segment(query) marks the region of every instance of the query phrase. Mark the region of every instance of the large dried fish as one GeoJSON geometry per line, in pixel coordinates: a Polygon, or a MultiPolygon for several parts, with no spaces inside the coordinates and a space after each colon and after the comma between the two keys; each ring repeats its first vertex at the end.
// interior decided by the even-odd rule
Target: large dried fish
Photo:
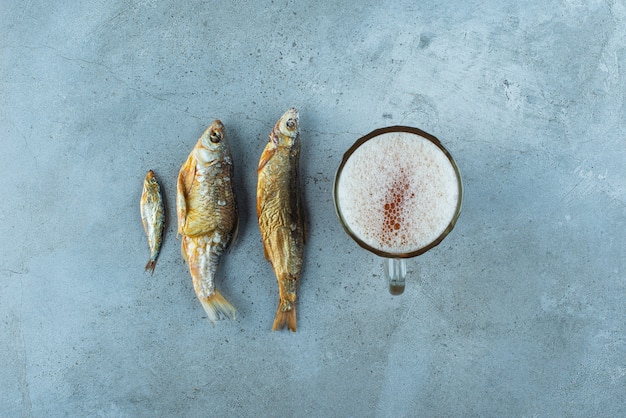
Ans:
{"type": "Polygon", "coordinates": [[[264,247],[265,257],[270,261],[276,275],[279,287],[279,303],[272,329],[277,330],[285,327],[294,332],[296,331],[296,293],[303,261],[304,237],[304,223],[298,171],[300,146],[299,129],[299,117],[297,109],[291,108],[279,119],[269,136],[269,141],[262,154],[258,168],[257,201],[257,211],[258,221],[264,247]]]}
{"type": "Polygon", "coordinates": [[[182,252],[190,270],[195,292],[208,316],[209,320],[214,324],[221,314],[234,319],[236,310],[218,291],[215,285],[215,278],[220,258],[235,236],[238,223],[238,214],[232,182],[233,164],[223,124],[217,120],[203,133],[180,170],[177,186],[177,200],[178,234],[182,235],[182,252]]]}

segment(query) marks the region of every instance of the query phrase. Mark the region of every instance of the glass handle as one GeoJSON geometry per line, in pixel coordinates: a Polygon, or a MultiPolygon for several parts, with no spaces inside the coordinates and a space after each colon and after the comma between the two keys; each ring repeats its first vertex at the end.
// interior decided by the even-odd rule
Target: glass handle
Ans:
{"type": "Polygon", "coordinates": [[[386,275],[388,279],[389,285],[389,292],[393,295],[399,295],[404,292],[405,284],[405,280],[407,273],[406,261],[404,259],[387,258],[385,261],[385,269],[386,275]]]}

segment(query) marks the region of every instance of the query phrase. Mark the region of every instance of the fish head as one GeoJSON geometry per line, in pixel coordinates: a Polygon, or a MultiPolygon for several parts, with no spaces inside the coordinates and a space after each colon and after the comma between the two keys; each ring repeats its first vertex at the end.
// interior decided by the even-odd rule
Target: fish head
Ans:
{"type": "Polygon", "coordinates": [[[299,135],[299,114],[297,108],[291,108],[286,111],[278,121],[274,130],[279,132],[279,137],[289,142],[289,144],[283,144],[286,145],[290,145],[294,143],[297,139],[299,135]]]}
{"type": "Polygon", "coordinates": [[[220,120],[215,120],[205,131],[200,139],[202,150],[202,159],[208,162],[209,161],[220,159],[226,155],[230,154],[225,134],[225,128],[220,120]]]}
{"type": "Polygon", "coordinates": [[[144,187],[149,190],[153,190],[154,189],[158,190],[159,186],[155,173],[151,170],[149,170],[145,178],[144,183],[144,187]]]}

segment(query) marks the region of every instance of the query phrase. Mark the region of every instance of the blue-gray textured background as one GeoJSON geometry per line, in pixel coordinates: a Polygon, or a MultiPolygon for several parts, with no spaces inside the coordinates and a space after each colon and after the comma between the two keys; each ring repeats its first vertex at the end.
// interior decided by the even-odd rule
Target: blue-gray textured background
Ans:
{"type": "Polygon", "coordinates": [[[422,416],[613,417],[626,415],[626,222],[626,3],[622,0],[601,0],[448,2],[378,1],[76,1],[0,1],[0,338],[0,415],[31,417],[82,416],[304,416],[381,417],[422,416]],[[331,194],[333,177],[343,152],[359,137],[377,128],[397,124],[416,126],[438,137],[456,158],[464,179],[465,199],[458,225],[440,246],[410,263],[411,278],[403,296],[390,297],[381,276],[381,262],[349,240],[336,219],[331,194]],[[221,265],[218,285],[239,310],[239,320],[211,326],[194,294],[175,234],[175,180],[180,166],[205,127],[216,117],[226,124],[236,165],[235,179],[242,217],[239,239],[221,265]],[[291,105],[302,110],[302,172],[309,226],[296,334],[270,331],[277,304],[277,287],[271,267],[264,259],[254,208],[257,162],[275,120],[291,105]],[[138,211],[142,182],[148,168],[155,170],[163,185],[170,215],[164,245],[154,276],[142,272],[149,254],[138,211]]]}

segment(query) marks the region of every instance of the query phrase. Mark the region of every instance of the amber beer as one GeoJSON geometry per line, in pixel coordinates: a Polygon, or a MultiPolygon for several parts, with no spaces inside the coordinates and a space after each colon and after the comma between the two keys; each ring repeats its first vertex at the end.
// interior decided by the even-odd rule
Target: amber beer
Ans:
{"type": "MultiPolygon", "coordinates": [[[[435,137],[416,128],[396,126],[377,130],[358,140],[345,154],[335,179],[335,203],[338,215],[346,231],[362,247],[388,259],[403,259],[419,255],[440,243],[452,229],[460,212],[462,188],[458,169],[450,154],[435,137]]],[[[388,264],[388,268],[407,270],[405,266],[388,264]]],[[[401,288],[391,293],[401,293],[403,289],[403,279],[401,288]]]]}

